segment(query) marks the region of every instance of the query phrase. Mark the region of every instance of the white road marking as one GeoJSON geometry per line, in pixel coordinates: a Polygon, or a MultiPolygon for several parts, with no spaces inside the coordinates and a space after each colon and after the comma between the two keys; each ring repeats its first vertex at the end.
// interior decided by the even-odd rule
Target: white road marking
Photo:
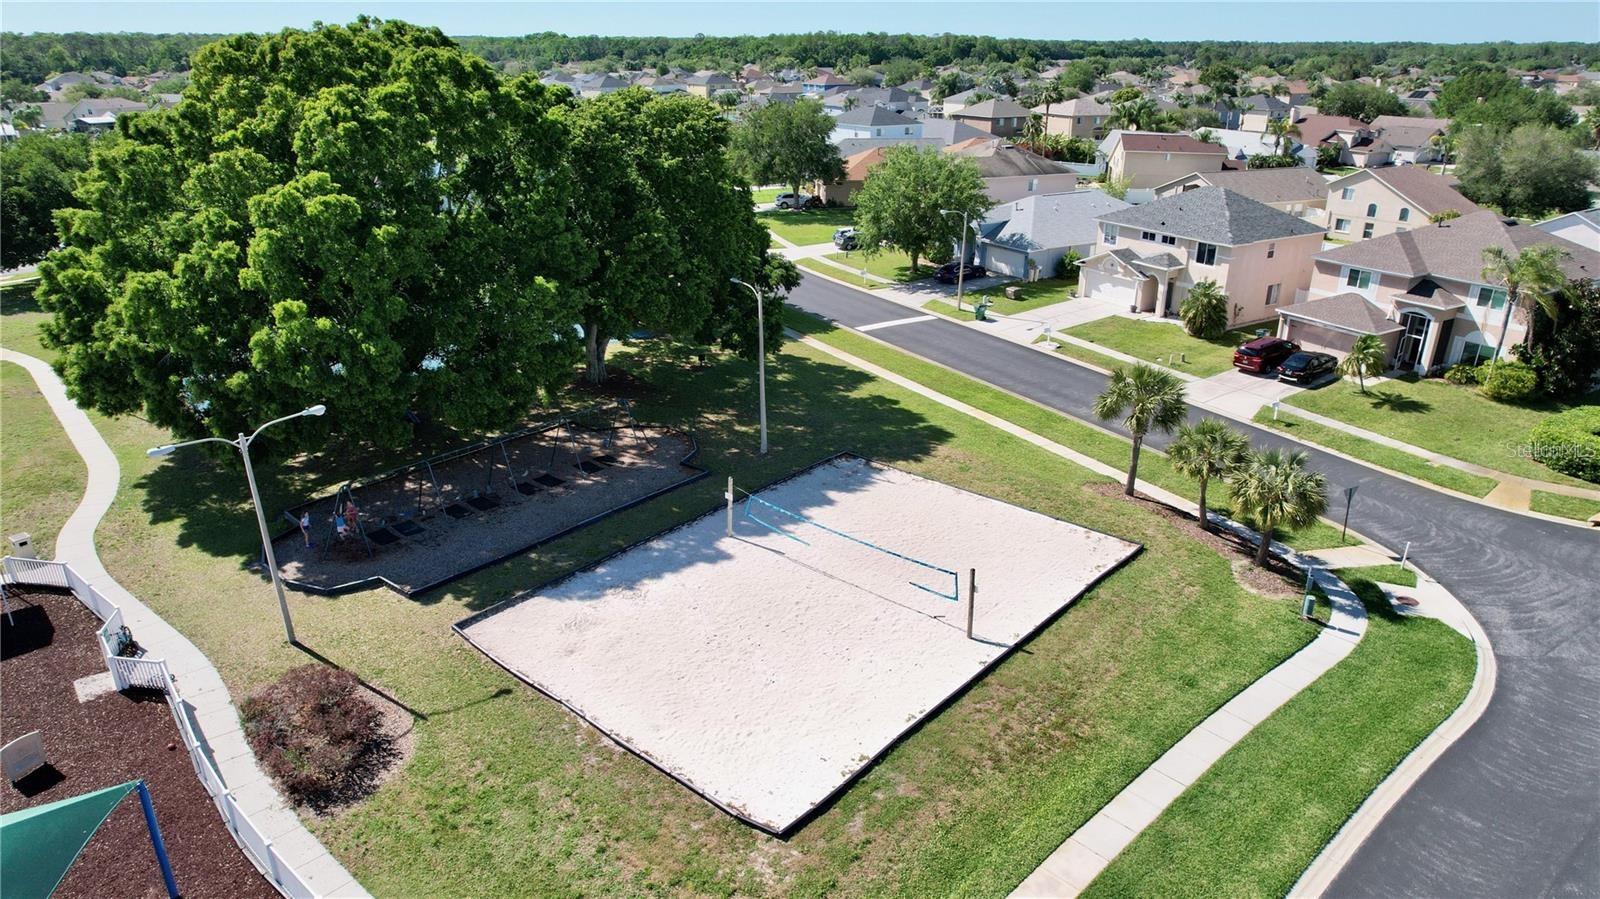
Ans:
{"type": "Polygon", "coordinates": [[[856,330],[863,332],[867,332],[879,329],[925,321],[934,320],[937,316],[931,314],[925,315],[893,320],[857,327],[856,330]]]}

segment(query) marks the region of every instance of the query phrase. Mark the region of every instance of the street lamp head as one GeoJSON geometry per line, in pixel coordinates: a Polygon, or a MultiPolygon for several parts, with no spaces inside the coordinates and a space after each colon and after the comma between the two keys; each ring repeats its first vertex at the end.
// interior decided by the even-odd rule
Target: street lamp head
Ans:
{"type": "Polygon", "coordinates": [[[318,403],[305,409],[301,414],[311,416],[322,416],[326,410],[326,405],[318,403]]]}
{"type": "Polygon", "coordinates": [[[151,458],[161,458],[172,454],[176,448],[174,445],[163,445],[147,450],[147,456],[151,458]]]}

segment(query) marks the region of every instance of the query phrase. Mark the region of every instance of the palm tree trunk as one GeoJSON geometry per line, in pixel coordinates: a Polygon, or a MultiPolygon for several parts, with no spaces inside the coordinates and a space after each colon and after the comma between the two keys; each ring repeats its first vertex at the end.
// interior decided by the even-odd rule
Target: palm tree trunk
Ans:
{"type": "Polygon", "coordinates": [[[1132,449],[1130,463],[1125,486],[1125,495],[1132,497],[1135,493],[1135,485],[1142,440],[1142,435],[1134,434],[1132,442],[1132,449]]]}
{"type": "Polygon", "coordinates": [[[1503,317],[1501,333],[1498,337],[1494,354],[1492,361],[1499,362],[1513,311],[1516,304],[1517,296],[1516,291],[1509,291],[1505,313],[1503,317]]]}
{"type": "Polygon", "coordinates": [[[1261,539],[1256,553],[1255,564],[1259,567],[1267,566],[1273,529],[1271,520],[1262,520],[1257,523],[1260,527],[1261,539]]]}
{"type": "Polygon", "coordinates": [[[1199,525],[1202,531],[1210,531],[1207,509],[1207,495],[1208,479],[1202,477],[1199,481],[1198,503],[1199,507],[1199,525]]]}

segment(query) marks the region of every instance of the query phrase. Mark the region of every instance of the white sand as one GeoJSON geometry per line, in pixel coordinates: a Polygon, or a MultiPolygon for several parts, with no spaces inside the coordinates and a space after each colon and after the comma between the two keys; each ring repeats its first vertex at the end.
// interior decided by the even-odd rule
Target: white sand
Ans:
{"type": "Polygon", "coordinates": [[[726,537],[724,513],[709,515],[464,626],[460,631],[480,649],[723,808],[769,831],[782,833],[849,781],[902,734],[1138,548],[1133,544],[898,470],[847,457],[762,492],[761,498],[883,547],[960,572],[960,602],[951,602],[911,585],[915,582],[948,592],[950,578],[755,506],[758,515],[809,542],[805,546],[743,518],[743,501],[736,507],[735,537],[726,537]],[[977,568],[978,600],[974,641],[965,637],[967,568],[977,568]]]}

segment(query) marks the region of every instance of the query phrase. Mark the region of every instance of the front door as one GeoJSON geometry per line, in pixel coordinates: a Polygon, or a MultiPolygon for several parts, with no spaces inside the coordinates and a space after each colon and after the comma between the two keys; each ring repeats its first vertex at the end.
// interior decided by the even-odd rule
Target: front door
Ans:
{"type": "Polygon", "coordinates": [[[1399,340],[1396,358],[1396,367],[1403,369],[1415,369],[1421,357],[1431,321],[1424,314],[1409,311],[1402,314],[1400,321],[1405,329],[1399,340]]]}

